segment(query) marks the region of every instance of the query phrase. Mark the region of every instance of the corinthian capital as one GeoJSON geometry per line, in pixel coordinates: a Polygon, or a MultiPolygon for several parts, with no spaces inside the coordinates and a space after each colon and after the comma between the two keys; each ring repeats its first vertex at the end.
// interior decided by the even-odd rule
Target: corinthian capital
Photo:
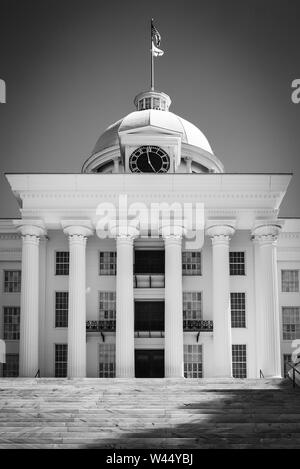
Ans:
{"type": "Polygon", "coordinates": [[[281,224],[269,223],[271,224],[264,224],[256,226],[252,231],[252,240],[256,241],[260,243],[267,243],[267,244],[276,242],[278,238],[278,236],[282,228],[281,224]]]}

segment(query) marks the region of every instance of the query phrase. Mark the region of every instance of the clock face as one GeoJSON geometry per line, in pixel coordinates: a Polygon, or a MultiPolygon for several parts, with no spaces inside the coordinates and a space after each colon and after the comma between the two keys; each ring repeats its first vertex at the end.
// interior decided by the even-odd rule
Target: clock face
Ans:
{"type": "Polygon", "coordinates": [[[170,167],[170,159],[166,152],[157,146],[147,145],[146,146],[142,146],[135,150],[131,155],[129,159],[129,166],[130,170],[134,173],[164,173],[168,171],[170,167]]]}

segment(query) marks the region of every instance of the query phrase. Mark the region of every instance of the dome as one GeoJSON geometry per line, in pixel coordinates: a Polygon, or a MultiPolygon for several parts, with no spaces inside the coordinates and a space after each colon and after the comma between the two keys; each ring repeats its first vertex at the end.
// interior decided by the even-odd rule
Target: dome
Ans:
{"type": "Polygon", "coordinates": [[[131,113],[107,128],[105,132],[101,135],[96,144],[92,153],[93,154],[99,153],[105,149],[115,146],[119,144],[119,132],[132,130],[132,131],[150,126],[167,133],[172,133],[181,134],[182,142],[202,149],[209,153],[213,154],[212,149],[207,139],[201,130],[191,123],[173,113],[154,109],[145,109],[147,110],[136,111],[131,113]]]}
{"type": "Polygon", "coordinates": [[[171,100],[168,95],[160,91],[150,90],[138,94],[134,101],[137,110],[132,112],[108,127],[99,138],[90,156],[85,162],[82,169],[83,172],[128,172],[128,152],[134,142],[139,147],[143,141],[150,141],[153,146],[158,140],[163,149],[164,141],[168,147],[172,141],[175,161],[173,172],[223,172],[223,166],[221,162],[214,154],[206,137],[200,129],[185,119],[169,111],[171,100]]]}

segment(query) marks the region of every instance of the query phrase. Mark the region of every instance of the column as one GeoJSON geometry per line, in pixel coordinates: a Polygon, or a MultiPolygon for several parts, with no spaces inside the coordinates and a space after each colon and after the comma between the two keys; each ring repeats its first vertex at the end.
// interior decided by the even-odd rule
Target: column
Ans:
{"type": "Polygon", "coordinates": [[[67,373],[69,378],[78,377],[86,377],[86,245],[87,237],[91,235],[92,231],[88,226],[76,225],[70,225],[64,227],[64,233],[68,235],[69,239],[70,260],[69,261],[69,298],[68,321],[68,371],[67,373]]]}
{"type": "Polygon", "coordinates": [[[214,368],[213,372],[215,377],[232,377],[232,353],[231,330],[230,290],[229,263],[229,244],[230,238],[234,233],[234,227],[227,225],[215,225],[207,228],[207,234],[212,238],[212,267],[213,323],[214,330],[213,334],[214,356],[214,368]]]}
{"type": "Polygon", "coordinates": [[[134,336],[134,307],[133,284],[133,245],[134,237],[128,233],[120,234],[116,235],[117,253],[116,294],[116,377],[121,378],[133,378],[135,375],[134,336]]]}
{"type": "Polygon", "coordinates": [[[33,225],[25,223],[19,227],[22,238],[21,297],[20,330],[19,355],[19,377],[34,377],[39,369],[39,271],[39,244],[40,236],[46,232],[42,225],[33,225]]]}
{"type": "Polygon", "coordinates": [[[162,232],[165,242],[165,377],[169,377],[176,378],[184,376],[183,361],[183,309],[182,286],[182,227],[173,227],[176,228],[171,235],[166,230],[162,232]]]}
{"type": "Polygon", "coordinates": [[[280,322],[278,292],[277,263],[277,251],[276,247],[278,235],[282,227],[275,225],[264,225],[256,227],[253,231],[253,240],[255,244],[255,266],[256,308],[256,325],[257,347],[257,374],[261,370],[265,377],[281,377],[280,333],[280,322]]]}

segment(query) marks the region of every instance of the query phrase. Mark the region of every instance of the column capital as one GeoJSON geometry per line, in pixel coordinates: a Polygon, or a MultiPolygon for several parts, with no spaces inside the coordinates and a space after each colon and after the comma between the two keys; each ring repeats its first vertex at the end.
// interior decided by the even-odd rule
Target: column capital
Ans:
{"type": "Polygon", "coordinates": [[[264,224],[256,226],[252,231],[252,239],[254,242],[258,242],[260,244],[272,244],[276,242],[278,238],[278,236],[282,228],[282,227],[279,222],[278,224],[273,223],[271,224],[264,224]]]}
{"type": "Polygon", "coordinates": [[[46,230],[45,225],[43,220],[39,219],[22,219],[18,220],[13,220],[13,223],[21,234],[22,237],[27,237],[27,240],[29,237],[36,238],[46,235],[46,230]]]}
{"type": "Polygon", "coordinates": [[[227,224],[223,223],[225,224],[211,224],[206,230],[206,234],[212,239],[212,243],[215,244],[226,244],[228,243],[235,232],[235,228],[231,224],[227,224]]]}
{"type": "Polygon", "coordinates": [[[62,220],[61,223],[63,230],[64,233],[70,237],[75,237],[79,239],[87,238],[87,237],[92,235],[93,231],[92,224],[90,220],[62,220]]]}
{"type": "Polygon", "coordinates": [[[122,221],[119,221],[111,222],[109,228],[109,232],[111,236],[120,240],[121,239],[130,239],[133,241],[139,234],[139,230],[135,226],[131,226],[129,222],[126,220],[122,221]]]}
{"type": "Polygon", "coordinates": [[[180,225],[162,225],[160,229],[160,233],[164,239],[166,241],[177,240],[181,242],[183,236],[185,235],[186,231],[185,227],[184,227],[180,225]]]}

